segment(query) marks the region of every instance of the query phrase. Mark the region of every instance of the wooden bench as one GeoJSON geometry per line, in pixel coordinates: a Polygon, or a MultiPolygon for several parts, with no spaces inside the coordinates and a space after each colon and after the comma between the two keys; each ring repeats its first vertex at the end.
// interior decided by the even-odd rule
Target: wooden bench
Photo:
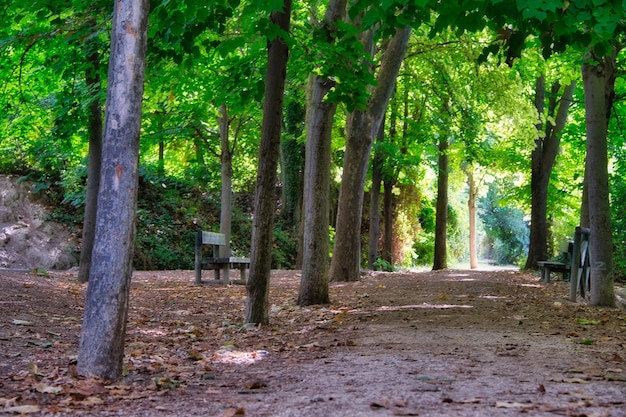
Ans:
{"type": "Polygon", "coordinates": [[[578,291],[584,297],[589,294],[590,284],[590,270],[589,245],[590,229],[578,226],[575,230],[573,242],[569,242],[567,252],[563,252],[558,259],[553,259],[545,261],[539,261],[538,266],[540,267],[542,280],[548,284],[550,281],[550,274],[553,272],[562,272],[564,280],[570,279],[570,300],[575,301],[578,291]]]}
{"type": "Polygon", "coordinates": [[[572,254],[574,250],[573,247],[573,242],[568,242],[568,250],[555,257],[545,261],[538,261],[537,263],[541,270],[541,280],[549,284],[552,271],[553,272],[562,273],[562,279],[567,282],[570,278],[572,254]]]}
{"type": "Polygon", "coordinates": [[[250,266],[250,259],[241,257],[220,257],[219,248],[226,245],[225,234],[203,231],[198,231],[196,235],[195,248],[195,283],[202,284],[202,269],[215,270],[215,281],[207,283],[219,283],[228,284],[232,283],[239,284],[245,284],[246,280],[246,271],[250,266]],[[229,273],[231,269],[238,269],[240,272],[240,280],[229,280],[229,273]],[[204,245],[212,245],[213,252],[211,257],[204,258],[204,245]],[[223,280],[221,278],[221,271],[224,271],[223,280]]]}

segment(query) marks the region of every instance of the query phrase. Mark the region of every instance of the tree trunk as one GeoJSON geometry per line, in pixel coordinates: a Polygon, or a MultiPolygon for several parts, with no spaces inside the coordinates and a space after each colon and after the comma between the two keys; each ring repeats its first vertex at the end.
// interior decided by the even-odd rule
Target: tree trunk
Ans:
{"type": "Polygon", "coordinates": [[[158,173],[161,177],[165,176],[165,164],[164,160],[165,144],[164,142],[161,138],[158,143],[158,173]]]}
{"type": "Polygon", "coordinates": [[[304,192],[303,253],[302,273],[298,301],[298,305],[302,306],[316,304],[324,304],[329,302],[328,279],[329,249],[329,201],[331,141],[333,116],[337,105],[323,100],[332,86],[332,82],[311,74],[309,84],[309,92],[306,128],[307,134],[305,161],[304,192]]]}
{"type": "MultiPolygon", "coordinates": [[[[282,123],[282,117],[283,97],[288,57],[288,46],[284,39],[276,36],[268,45],[268,62],[265,87],[264,113],[262,127],[255,195],[250,274],[247,284],[247,297],[246,322],[265,324],[269,323],[269,286],[272,256],[276,185],[276,174],[280,144],[280,138],[282,123]]],[[[269,20],[287,33],[290,25],[291,0],[285,0],[283,12],[272,12],[269,20]]]]}
{"type": "Polygon", "coordinates": [[[470,165],[465,168],[465,172],[468,179],[468,186],[469,190],[468,203],[469,229],[469,241],[470,263],[470,269],[478,269],[477,243],[476,230],[476,200],[478,189],[474,176],[474,167],[470,165]]]}
{"type": "Polygon", "coordinates": [[[449,172],[448,151],[449,145],[447,136],[443,133],[440,137],[439,146],[438,171],[438,187],[437,192],[436,215],[435,233],[433,270],[447,269],[447,221],[448,199],[448,182],[449,172]]]}
{"type": "MultiPolygon", "coordinates": [[[[305,165],[302,230],[302,273],[298,301],[299,305],[323,304],[329,302],[328,286],[329,228],[329,203],[331,135],[333,119],[337,105],[324,100],[327,94],[334,85],[333,81],[311,74],[309,79],[307,100],[305,165]]],[[[326,11],[323,24],[329,39],[333,39],[333,33],[336,23],[345,19],[347,0],[331,0],[326,11]]]]}
{"type": "Polygon", "coordinates": [[[336,281],[357,281],[360,276],[360,235],[364,188],[372,142],[381,125],[389,99],[394,89],[396,78],[404,57],[408,44],[410,28],[398,29],[389,43],[383,55],[381,66],[377,78],[378,83],[372,94],[367,111],[355,111],[350,117],[351,127],[346,140],[346,149],[344,159],[343,176],[340,190],[336,226],[335,242],[330,270],[330,279],[336,281]]]}
{"type": "Polygon", "coordinates": [[[393,209],[394,211],[393,202],[393,188],[395,181],[389,178],[388,178],[383,181],[383,214],[384,218],[383,239],[382,257],[389,265],[393,264],[393,209]]]}
{"type": "MultiPolygon", "coordinates": [[[[376,261],[378,258],[378,246],[380,235],[380,189],[382,182],[382,166],[383,160],[381,151],[377,150],[375,153],[372,168],[372,186],[370,192],[370,210],[368,256],[368,268],[374,271],[376,261]]],[[[377,135],[377,142],[381,144],[384,140],[384,119],[377,135]]]]}
{"type": "MultiPolygon", "coordinates": [[[[230,124],[227,106],[223,104],[219,107],[220,115],[219,122],[220,132],[221,154],[221,200],[220,223],[220,233],[224,234],[226,244],[220,247],[220,257],[230,257],[231,253],[231,249],[230,245],[231,235],[232,207],[232,177],[233,175],[232,162],[233,153],[230,146],[229,137],[229,126],[230,124]]],[[[226,270],[224,280],[228,282],[228,270],[226,270]]]]}
{"type": "Polygon", "coordinates": [[[87,60],[89,67],[86,72],[86,86],[93,96],[93,100],[89,106],[88,121],[89,148],[88,159],[88,174],[82,238],[78,277],[78,282],[87,282],[89,278],[93,247],[94,243],[98,195],[100,180],[100,173],[102,161],[102,110],[99,97],[101,91],[99,54],[94,44],[94,49],[88,53],[87,60]]]}
{"type": "Polygon", "coordinates": [[[597,306],[615,306],[615,299],[613,281],[613,249],[611,215],[609,196],[607,141],[607,105],[606,98],[607,82],[611,82],[614,68],[610,59],[605,59],[599,63],[585,62],[582,66],[582,72],[585,95],[585,111],[587,134],[587,153],[589,216],[591,232],[590,239],[591,283],[591,304],[597,306]]]}
{"type": "Polygon", "coordinates": [[[103,162],[96,223],[96,234],[78,353],[78,372],[83,375],[93,375],[106,379],[115,380],[121,376],[124,350],[124,345],[135,234],[135,217],[137,202],[139,144],[149,5],[149,0],[116,0],[114,6],[108,88],[103,149],[103,162]]]}
{"type": "MultiPolygon", "coordinates": [[[[544,130],[540,122],[537,126],[538,130],[544,132],[535,139],[536,146],[532,153],[531,174],[531,217],[529,251],[526,265],[526,269],[534,269],[538,267],[537,262],[548,259],[548,234],[547,211],[548,191],[549,181],[560,146],[560,133],[565,125],[575,86],[574,81],[564,88],[561,98],[557,103],[560,86],[558,82],[553,85],[546,118],[554,118],[554,125],[548,121],[544,130]]],[[[545,78],[542,76],[537,79],[535,104],[540,118],[544,112],[545,90],[545,78]]]]}

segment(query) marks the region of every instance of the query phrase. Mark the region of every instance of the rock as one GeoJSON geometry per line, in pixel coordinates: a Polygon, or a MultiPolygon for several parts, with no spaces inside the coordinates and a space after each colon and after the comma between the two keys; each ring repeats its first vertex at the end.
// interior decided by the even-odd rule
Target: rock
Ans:
{"type": "Polygon", "coordinates": [[[0,179],[0,267],[14,269],[34,269],[41,268],[45,269],[66,270],[78,264],[78,247],[75,237],[68,231],[66,226],[48,220],[48,214],[44,206],[36,202],[33,196],[33,186],[14,177],[2,175],[0,179]]]}

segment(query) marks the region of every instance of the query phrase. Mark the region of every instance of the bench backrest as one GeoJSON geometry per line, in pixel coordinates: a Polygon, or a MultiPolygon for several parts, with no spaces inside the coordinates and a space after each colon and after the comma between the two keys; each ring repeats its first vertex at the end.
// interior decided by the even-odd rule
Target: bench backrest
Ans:
{"type": "Polygon", "coordinates": [[[580,291],[579,285],[583,285],[582,290],[582,295],[584,296],[584,290],[590,288],[590,273],[591,269],[590,264],[589,251],[590,229],[578,226],[575,231],[570,276],[570,301],[576,301],[576,295],[579,289],[580,291]]]}
{"type": "Polygon", "coordinates": [[[202,244],[208,244],[217,245],[221,246],[226,245],[225,235],[221,233],[210,232],[206,231],[200,231],[202,244]]]}

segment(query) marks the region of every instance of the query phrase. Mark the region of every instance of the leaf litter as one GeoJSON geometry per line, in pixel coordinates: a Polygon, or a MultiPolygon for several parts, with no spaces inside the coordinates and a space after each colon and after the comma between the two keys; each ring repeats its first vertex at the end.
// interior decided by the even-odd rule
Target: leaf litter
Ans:
{"type": "Polygon", "coordinates": [[[535,275],[514,271],[449,271],[429,272],[365,273],[358,283],[331,283],[331,305],[300,308],[295,306],[300,276],[299,271],[272,271],[269,326],[244,325],[246,295],[245,286],[194,285],[192,271],[135,272],[133,279],[128,322],[123,379],[114,382],[82,377],[76,374],[76,356],[86,284],[77,283],[72,272],[53,272],[45,276],[1,271],[4,303],[0,304],[0,414],[176,416],[199,415],[233,416],[412,415],[445,416],[544,414],[614,416],[626,407],[626,316],[622,310],[596,308],[568,302],[568,283],[542,284],[535,275]]]}

